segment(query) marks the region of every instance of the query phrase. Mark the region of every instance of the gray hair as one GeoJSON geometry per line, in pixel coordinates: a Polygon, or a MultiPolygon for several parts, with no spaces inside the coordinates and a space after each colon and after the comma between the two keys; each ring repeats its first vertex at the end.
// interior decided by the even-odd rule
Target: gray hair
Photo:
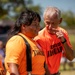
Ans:
{"type": "Polygon", "coordinates": [[[61,11],[56,7],[47,7],[45,11],[44,12],[43,17],[46,18],[44,17],[49,17],[49,15],[51,15],[56,14],[59,20],[61,17],[61,11]]]}

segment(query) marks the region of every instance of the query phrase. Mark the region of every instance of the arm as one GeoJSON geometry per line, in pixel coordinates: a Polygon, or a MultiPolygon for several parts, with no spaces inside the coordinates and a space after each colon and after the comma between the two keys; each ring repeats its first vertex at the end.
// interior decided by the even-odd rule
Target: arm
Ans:
{"type": "Polygon", "coordinates": [[[8,66],[10,71],[10,75],[20,75],[18,69],[18,65],[14,63],[8,63],[8,66]]]}
{"type": "Polygon", "coordinates": [[[73,50],[69,47],[69,45],[67,44],[67,41],[65,41],[65,38],[63,37],[61,39],[62,42],[64,42],[63,45],[65,50],[66,58],[69,59],[70,61],[73,60],[74,57],[73,50]],[[65,41],[65,42],[64,41],[65,41]]]}
{"type": "Polygon", "coordinates": [[[73,60],[74,56],[72,48],[68,45],[70,44],[69,41],[68,34],[66,32],[66,36],[62,31],[58,30],[60,31],[56,32],[56,36],[60,39],[64,47],[65,51],[66,58],[70,60],[70,61],[73,60]],[[65,39],[65,37],[66,37],[66,38],[65,39]]]}

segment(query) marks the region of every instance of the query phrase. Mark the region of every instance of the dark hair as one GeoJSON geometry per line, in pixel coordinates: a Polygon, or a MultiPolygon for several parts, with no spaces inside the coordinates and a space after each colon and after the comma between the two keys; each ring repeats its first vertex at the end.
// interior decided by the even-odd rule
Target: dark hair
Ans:
{"type": "Polygon", "coordinates": [[[38,19],[40,23],[41,19],[41,18],[39,14],[38,13],[28,9],[24,10],[26,11],[21,12],[20,16],[19,17],[16,21],[14,27],[11,32],[11,34],[16,34],[21,31],[21,28],[22,24],[29,25],[27,26],[31,25],[32,21],[38,19]]]}

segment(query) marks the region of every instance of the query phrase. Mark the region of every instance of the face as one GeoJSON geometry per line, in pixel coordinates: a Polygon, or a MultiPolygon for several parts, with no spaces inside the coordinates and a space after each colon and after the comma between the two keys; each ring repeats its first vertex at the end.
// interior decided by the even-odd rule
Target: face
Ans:
{"type": "Polygon", "coordinates": [[[27,36],[32,38],[36,36],[37,35],[39,30],[40,30],[40,23],[37,18],[36,20],[32,22],[30,26],[25,26],[25,31],[27,36]]]}
{"type": "Polygon", "coordinates": [[[61,19],[57,19],[59,18],[55,15],[50,15],[49,17],[45,17],[44,22],[46,26],[47,31],[52,34],[54,34],[56,30],[57,30],[60,23],[61,23],[61,19]]]}

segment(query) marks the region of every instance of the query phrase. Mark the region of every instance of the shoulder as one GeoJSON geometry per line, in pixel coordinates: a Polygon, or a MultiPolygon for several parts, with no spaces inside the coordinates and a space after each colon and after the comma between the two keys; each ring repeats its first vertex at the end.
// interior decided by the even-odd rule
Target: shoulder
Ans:
{"type": "Polygon", "coordinates": [[[10,42],[16,42],[14,43],[19,42],[23,41],[23,39],[18,35],[16,35],[12,37],[7,41],[10,42]]]}
{"type": "Polygon", "coordinates": [[[23,38],[18,35],[14,35],[16,36],[11,37],[8,41],[6,45],[7,46],[13,46],[11,45],[15,46],[18,46],[24,44],[24,40],[22,39],[23,38]]]}
{"type": "Polygon", "coordinates": [[[45,28],[44,28],[38,32],[38,35],[33,39],[36,40],[41,40],[39,39],[44,38],[45,34],[45,28]]]}
{"type": "Polygon", "coordinates": [[[67,30],[61,27],[58,28],[65,34],[68,34],[67,30]]]}
{"type": "Polygon", "coordinates": [[[40,35],[40,36],[45,34],[45,32],[46,28],[43,28],[43,29],[39,31],[38,35],[40,35]]]}

